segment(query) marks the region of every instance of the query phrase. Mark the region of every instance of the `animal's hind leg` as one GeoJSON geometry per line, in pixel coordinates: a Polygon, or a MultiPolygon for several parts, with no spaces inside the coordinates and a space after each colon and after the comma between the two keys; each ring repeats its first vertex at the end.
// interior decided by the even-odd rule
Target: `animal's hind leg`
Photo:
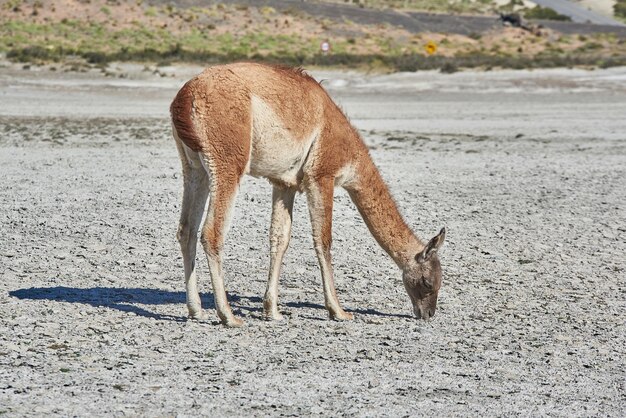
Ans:
{"type": "Polygon", "coordinates": [[[201,241],[207,256],[213,289],[217,314],[223,324],[232,327],[238,327],[243,325],[243,321],[234,315],[227,300],[222,267],[222,258],[223,248],[241,176],[235,169],[223,167],[219,170],[212,170],[210,164],[203,159],[204,166],[211,176],[210,199],[206,219],[202,230],[201,241]]]}
{"type": "Polygon", "coordinates": [[[202,312],[200,299],[197,286],[196,263],[196,253],[199,229],[204,212],[209,191],[209,178],[197,154],[184,146],[178,139],[177,143],[183,167],[184,186],[181,213],[177,236],[181,249],[184,267],[186,290],[186,300],[190,318],[197,319],[206,319],[207,314],[202,312]]]}
{"type": "Polygon", "coordinates": [[[278,283],[283,257],[289,243],[291,231],[292,219],[292,211],[296,190],[274,186],[273,191],[273,203],[272,216],[270,230],[270,270],[267,288],[264,299],[264,315],[267,319],[278,320],[282,319],[282,315],[278,311],[277,303],[278,301],[278,283]]]}

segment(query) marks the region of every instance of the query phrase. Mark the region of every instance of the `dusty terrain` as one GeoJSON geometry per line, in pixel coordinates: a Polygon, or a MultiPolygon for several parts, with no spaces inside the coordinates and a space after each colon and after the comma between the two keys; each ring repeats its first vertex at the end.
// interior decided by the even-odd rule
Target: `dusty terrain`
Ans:
{"type": "MultiPolygon", "coordinates": [[[[343,190],[336,193],[333,254],[339,297],[356,319],[348,324],[327,320],[304,197],[297,196],[293,237],[280,281],[280,306],[287,321],[271,324],[260,319],[267,270],[270,187],[265,181],[247,178],[240,193],[224,261],[231,304],[247,323],[243,329],[225,329],[214,321],[186,321],[182,265],[175,236],[181,193],[180,164],[168,130],[167,107],[177,89],[197,68],[161,68],[164,78],[126,66],[119,68],[128,78],[22,70],[8,64],[0,69],[0,412],[10,416],[38,415],[263,416],[322,414],[328,416],[488,415],[621,416],[626,409],[626,280],[624,255],[626,251],[626,68],[591,71],[573,70],[395,74],[390,76],[367,76],[355,73],[316,73],[359,128],[409,224],[424,238],[447,226],[449,235],[441,257],[445,274],[437,314],[432,322],[415,321],[396,266],[378,247],[343,190]]],[[[200,263],[203,304],[214,314],[206,264],[200,263]]]]}

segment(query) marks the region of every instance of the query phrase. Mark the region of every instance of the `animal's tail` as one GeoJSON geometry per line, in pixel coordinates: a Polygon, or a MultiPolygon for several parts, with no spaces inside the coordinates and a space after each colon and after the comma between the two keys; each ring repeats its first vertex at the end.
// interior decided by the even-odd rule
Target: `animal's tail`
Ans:
{"type": "Polygon", "coordinates": [[[193,79],[184,85],[179,91],[171,104],[170,109],[172,123],[178,137],[185,145],[194,151],[200,151],[202,142],[196,131],[193,115],[194,110],[193,101],[194,100],[192,86],[193,79]]]}

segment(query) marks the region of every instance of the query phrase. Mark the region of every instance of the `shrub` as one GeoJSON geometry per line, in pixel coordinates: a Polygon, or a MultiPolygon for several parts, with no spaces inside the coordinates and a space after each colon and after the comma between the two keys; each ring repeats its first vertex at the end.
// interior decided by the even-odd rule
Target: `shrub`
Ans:
{"type": "Polygon", "coordinates": [[[613,7],[615,16],[623,18],[626,18],[626,0],[617,0],[613,7]]]}
{"type": "Polygon", "coordinates": [[[535,8],[529,9],[524,13],[524,17],[528,19],[543,19],[548,20],[567,21],[571,21],[570,17],[560,14],[551,8],[547,7],[536,6],[535,8]]]}
{"type": "Polygon", "coordinates": [[[454,63],[448,62],[442,65],[440,69],[440,72],[446,74],[450,74],[454,73],[458,71],[458,68],[454,63]]]}

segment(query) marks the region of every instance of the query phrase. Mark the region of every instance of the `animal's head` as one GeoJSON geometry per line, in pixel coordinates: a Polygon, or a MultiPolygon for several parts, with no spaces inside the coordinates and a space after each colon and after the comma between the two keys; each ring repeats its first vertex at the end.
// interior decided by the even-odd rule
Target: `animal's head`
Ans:
{"type": "Polygon", "coordinates": [[[442,276],[441,266],[437,254],[445,239],[445,228],[443,228],[438,235],[431,239],[426,245],[423,250],[416,255],[408,264],[403,271],[403,282],[412,303],[414,312],[418,319],[430,319],[435,313],[438,295],[438,292],[441,286],[442,276]]]}

